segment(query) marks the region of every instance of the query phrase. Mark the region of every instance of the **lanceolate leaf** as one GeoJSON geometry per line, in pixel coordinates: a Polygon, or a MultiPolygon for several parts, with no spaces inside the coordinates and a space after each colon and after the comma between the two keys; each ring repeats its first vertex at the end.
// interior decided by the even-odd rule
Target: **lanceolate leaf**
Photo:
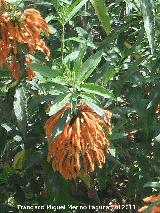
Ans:
{"type": "Polygon", "coordinates": [[[72,94],[70,93],[66,94],[63,94],[59,96],[54,100],[54,104],[53,105],[50,109],[48,114],[49,114],[50,117],[52,115],[59,111],[62,107],[64,107],[66,103],[70,102],[70,99],[72,94]]]}
{"type": "Polygon", "coordinates": [[[40,151],[35,151],[32,153],[30,153],[30,154],[24,163],[25,170],[26,169],[28,169],[40,163],[42,160],[44,156],[44,151],[42,150],[40,151]]]}
{"type": "Polygon", "coordinates": [[[15,114],[17,121],[19,129],[23,136],[25,136],[26,132],[27,120],[27,113],[26,115],[27,103],[26,94],[24,89],[25,88],[21,87],[17,89],[15,94],[14,109],[15,114]]]}
{"type": "Polygon", "coordinates": [[[52,138],[53,138],[62,131],[63,131],[65,126],[66,126],[66,122],[68,118],[70,115],[70,109],[66,110],[59,120],[58,122],[57,120],[57,123],[55,127],[52,132],[52,138]]]}
{"type": "Polygon", "coordinates": [[[81,68],[83,61],[82,63],[84,56],[85,56],[87,47],[86,44],[82,44],[84,45],[80,45],[79,50],[79,54],[74,66],[74,70],[75,74],[76,77],[79,72],[80,67],[81,68]]]}
{"type": "Polygon", "coordinates": [[[112,95],[111,91],[100,85],[92,83],[84,83],[81,87],[82,90],[86,92],[99,95],[105,98],[110,98],[112,97],[113,99],[113,93],[112,95]]]}
{"type": "Polygon", "coordinates": [[[91,101],[84,100],[83,102],[86,104],[92,109],[103,119],[106,117],[103,109],[102,109],[97,105],[93,103],[89,102],[91,101]]]}
{"type": "Polygon", "coordinates": [[[97,52],[96,53],[86,60],[82,65],[82,66],[77,74],[76,78],[79,83],[83,82],[83,81],[87,80],[94,70],[98,65],[101,60],[102,54],[103,53],[102,50],[97,52]]]}
{"type": "Polygon", "coordinates": [[[91,2],[95,10],[96,14],[101,22],[104,29],[107,34],[109,34],[111,31],[111,27],[109,14],[104,0],[91,0],[91,2]]]}
{"type": "Polygon", "coordinates": [[[143,186],[146,187],[159,188],[160,188],[160,181],[158,182],[148,182],[143,186]]]}
{"type": "Polygon", "coordinates": [[[151,50],[152,54],[153,53],[155,44],[154,35],[155,35],[154,28],[154,21],[155,23],[154,16],[154,8],[153,1],[151,0],[140,0],[140,5],[143,16],[144,24],[145,29],[149,43],[151,50]]]}
{"type": "Polygon", "coordinates": [[[67,63],[68,61],[72,61],[76,60],[79,54],[79,52],[77,51],[75,51],[65,57],[64,59],[64,63],[67,63]]]}
{"type": "Polygon", "coordinates": [[[36,63],[31,63],[29,66],[30,68],[34,70],[34,71],[39,73],[40,75],[44,77],[48,77],[52,78],[57,77],[59,73],[58,72],[58,71],[52,69],[45,65],[40,64],[36,63]]]}
{"type": "Polygon", "coordinates": [[[83,99],[86,100],[87,100],[93,103],[97,103],[95,104],[99,103],[100,103],[100,102],[97,97],[96,98],[94,94],[90,94],[86,92],[81,92],[80,97],[83,101],[83,99]]]}
{"type": "Polygon", "coordinates": [[[65,16],[66,16],[65,19],[65,23],[63,24],[65,24],[72,19],[72,18],[85,4],[88,0],[76,0],[67,10],[65,16]]]}

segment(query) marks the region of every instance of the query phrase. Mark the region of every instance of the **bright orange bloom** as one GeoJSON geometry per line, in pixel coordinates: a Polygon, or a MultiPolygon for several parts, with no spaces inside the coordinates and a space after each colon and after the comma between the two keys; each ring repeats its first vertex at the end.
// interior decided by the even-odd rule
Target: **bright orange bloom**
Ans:
{"type": "MultiPolygon", "coordinates": [[[[0,0],[0,32],[1,36],[0,41],[0,65],[6,65],[11,72],[12,76],[15,80],[19,80],[21,76],[19,63],[18,60],[18,44],[24,44],[28,47],[28,51],[33,54],[37,51],[41,51],[46,55],[45,59],[49,59],[50,55],[50,51],[43,40],[41,38],[41,32],[44,31],[49,36],[50,31],[45,21],[37,10],[33,9],[27,9],[23,12],[17,11],[10,11],[11,5],[3,0],[0,0]]],[[[30,81],[35,74],[31,69],[27,69],[28,79],[29,77],[30,81]]],[[[26,64],[28,64],[30,60],[26,59],[26,64]]]]}
{"type": "Polygon", "coordinates": [[[49,118],[46,123],[45,128],[46,133],[48,140],[48,161],[52,160],[53,170],[55,171],[59,171],[65,179],[74,179],[78,177],[84,176],[88,174],[88,172],[93,172],[96,166],[101,168],[105,162],[104,148],[107,152],[109,148],[109,142],[104,133],[104,128],[109,134],[111,131],[110,122],[111,116],[111,112],[105,120],[101,119],[98,114],[94,112],[91,108],[86,105],[82,103],[78,105],[78,109],[77,114],[72,117],[66,124],[64,130],[58,135],[54,138],[52,138],[52,132],[59,119],[61,118],[66,109],[67,109],[71,106],[69,104],[67,105],[54,115],[49,118]]]}
{"type": "MultiPolygon", "coordinates": [[[[160,201],[160,195],[157,196],[154,195],[147,197],[142,200],[146,203],[150,202],[150,203],[158,201],[160,201]]],[[[160,213],[160,205],[156,205],[158,206],[153,207],[150,213],[160,213]]],[[[148,207],[149,206],[145,206],[141,208],[137,211],[140,213],[145,211],[143,210],[146,210],[148,207]]]]}

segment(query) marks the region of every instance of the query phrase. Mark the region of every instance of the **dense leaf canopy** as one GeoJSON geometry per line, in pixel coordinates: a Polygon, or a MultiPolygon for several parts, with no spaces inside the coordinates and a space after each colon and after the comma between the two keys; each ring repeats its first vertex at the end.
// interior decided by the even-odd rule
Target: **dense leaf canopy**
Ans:
{"type": "MultiPolygon", "coordinates": [[[[99,206],[98,212],[111,212],[111,207],[114,212],[134,213],[144,205],[143,198],[150,197],[144,201],[150,206],[144,210],[149,213],[155,213],[159,211],[160,200],[158,195],[160,187],[160,51],[160,2],[155,0],[27,0],[0,0],[0,155],[0,213],[24,212],[24,206],[34,206],[44,207],[43,212],[53,212],[49,205],[55,208],[60,212],[95,212],[99,206]],[[111,206],[107,211],[106,206],[111,206]],[[104,207],[103,211],[99,208],[104,207]],[[57,209],[62,206],[61,210],[57,209]]],[[[29,208],[26,212],[34,212],[29,208]]]]}

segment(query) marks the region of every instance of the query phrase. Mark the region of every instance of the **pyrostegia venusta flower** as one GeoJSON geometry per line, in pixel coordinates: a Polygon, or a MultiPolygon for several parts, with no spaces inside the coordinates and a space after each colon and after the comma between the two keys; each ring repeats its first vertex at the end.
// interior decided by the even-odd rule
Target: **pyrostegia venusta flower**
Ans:
{"type": "MultiPolygon", "coordinates": [[[[153,195],[148,197],[147,197],[142,200],[146,203],[152,203],[158,201],[160,201],[160,195],[157,196],[153,195]]],[[[150,213],[160,213],[160,205],[153,207],[150,213]]],[[[140,213],[145,211],[148,207],[149,206],[145,206],[141,208],[137,211],[140,213]]]]}
{"type": "Polygon", "coordinates": [[[52,138],[52,132],[60,118],[61,118],[66,110],[70,108],[70,104],[68,104],[55,114],[48,119],[45,125],[45,128],[48,141],[48,161],[52,160],[53,170],[55,171],[59,171],[65,179],[74,179],[78,177],[84,176],[88,174],[88,172],[93,172],[96,165],[101,168],[105,162],[105,157],[104,150],[108,151],[109,147],[109,142],[105,135],[104,128],[110,135],[111,131],[111,112],[105,111],[106,119],[101,119],[97,113],[93,111],[90,107],[82,103],[78,105],[77,112],[66,124],[63,131],[58,135],[54,138],[52,138]]]}
{"type": "MultiPolygon", "coordinates": [[[[15,7],[12,11],[12,4],[7,3],[3,0],[1,0],[0,3],[0,31],[1,36],[0,41],[0,65],[6,65],[9,69],[12,75],[15,80],[19,80],[21,76],[20,71],[19,61],[18,54],[18,44],[23,44],[27,46],[30,53],[33,54],[38,50],[42,52],[46,55],[46,59],[48,59],[50,55],[50,51],[41,37],[41,32],[44,31],[48,35],[50,31],[45,21],[40,14],[36,9],[27,9],[22,12],[15,10],[15,7]]],[[[33,75],[28,75],[30,80],[33,75]]],[[[31,69],[29,73],[31,74],[31,69]]],[[[25,60],[28,61],[28,58],[25,60]]]]}

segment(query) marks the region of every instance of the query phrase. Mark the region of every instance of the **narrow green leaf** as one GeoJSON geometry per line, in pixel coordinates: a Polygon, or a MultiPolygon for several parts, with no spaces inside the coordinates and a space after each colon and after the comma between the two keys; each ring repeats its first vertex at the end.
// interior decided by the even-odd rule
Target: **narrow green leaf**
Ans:
{"type": "Polygon", "coordinates": [[[159,188],[160,188],[160,181],[158,182],[148,182],[143,186],[146,187],[159,188]]]}
{"type": "Polygon", "coordinates": [[[79,51],[75,51],[71,53],[64,58],[63,62],[66,63],[69,61],[73,61],[76,60],[79,54],[79,51]]]}
{"type": "Polygon", "coordinates": [[[7,0],[5,1],[11,4],[14,4],[20,1],[21,0],[7,0]]]}
{"type": "Polygon", "coordinates": [[[96,14],[101,22],[104,29],[107,34],[109,34],[111,32],[111,28],[110,19],[107,7],[106,8],[105,1],[103,0],[91,0],[91,2],[95,10],[96,14]]]}
{"type": "Polygon", "coordinates": [[[160,134],[159,134],[153,139],[156,141],[160,143],[160,134]]]}
{"type": "Polygon", "coordinates": [[[96,112],[102,119],[105,119],[106,117],[103,109],[102,109],[96,104],[90,102],[86,100],[83,100],[83,103],[87,104],[90,108],[96,112]]]}
{"type": "Polygon", "coordinates": [[[55,126],[55,127],[52,132],[52,138],[53,138],[59,134],[59,133],[63,131],[65,126],[66,126],[66,122],[68,118],[69,116],[70,118],[70,111],[72,110],[69,109],[65,111],[55,126]]]}
{"type": "Polygon", "coordinates": [[[113,133],[110,137],[111,142],[112,141],[121,139],[126,137],[128,135],[125,133],[113,133]]]}
{"type": "Polygon", "coordinates": [[[154,52],[155,42],[154,38],[155,32],[154,28],[155,26],[154,9],[154,5],[152,0],[140,0],[140,7],[143,15],[144,25],[148,40],[151,50],[152,54],[154,52]]]}
{"type": "Polygon", "coordinates": [[[48,116],[50,116],[56,113],[57,112],[69,102],[70,102],[70,99],[72,94],[70,92],[69,94],[65,95],[67,94],[63,94],[59,96],[54,100],[55,104],[51,107],[48,114],[50,115],[48,116]]]}
{"type": "Polygon", "coordinates": [[[65,24],[72,19],[72,18],[85,4],[88,0],[76,0],[67,10],[65,16],[65,20],[64,24],[65,24]]]}
{"type": "Polygon", "coordinates": [[[111,91],[100,85],[92,83],[85,83],[81,85],[81,89],[86,92],[93,94],[99,95],[105,98],[113,98],[113,95],[111,91]]]}
{"type": "Polygon", "coordinates": [[[31,153],[26,160],[24,164],[25,169],[28,169],[34,166],[35,165],[40,164],[40,163],[42,160],[44,156],[44,152],[42,151],[36,151],[32,153],[31,153]]]}
{"type": "Polygon", "coordinates": [[[78,43],[84,44],[89,47],[91,47],[95,49],[96,47],[96,45],[91,41],[85,39],[81,37],[73,37],[65,39],[65,41],[74,41],[78,43]]]}
{"type": "Polygon", "coordinates": [[[99,103],[100,103],[100,102],[97,97],[96,98],[94,94],[90,94],[86,92],[81,92],[80,97],[83,101],[83,99],[86,100],[87,100],[91,102],[96,104],[99,103]]]}
{"type": "Polygon", "coordinates": [[[116,150],[113,144],[113,143],[110,142],[110,146],[109,151],[110,149],[110,154],[115,157],[116,153],[116,150]]]}
{"type": "Polygon", "coordinates": [[[59,84],[60,86],[64,86],[68,85],[68,79],[66,79],[66,78],[62,76],[59,76],[51,80],[55,83],[53,84],[59,84]]]}
{"type": "Polygon", "coordinates": [[[52,78],[57,77],[59,73],[58,72],[58,71],[52,69],[45,65],[36,63],[30,63],[32,64],[28,65],[30,68],[36,72],[38,72],[41,76],[45,77],[49,77],[52,78]]]}
{"type": "Polygon", "coordinates": [[[82,66],[77,74],[76,78],[79,83],[81,83],[86,80],[87,80],[90,75],[91,75],[94,70],[98,65],[101,60],[102,55],[103,51],[101,50],[97,52],[86,60],[82,65],[82,66]]]}
{"type": "Polygon", "coordinates": [[[79,54],[77,60],[76,60],[74,65],[74,69],[73,69],[75,73],[75,76],[76,78],[82,65],[84,56],[85,56],[87,47],[86,42],[85,44],[81,44],[79,47],[79,54]]]}
{"type": "Polygon", "coordinates": [[[23,136],[25,136],[26,133],[27,119],[26,111],[27,107],[27,100],[24,88],[22,87],[21,87],[17,89],[15,94],[14,107],[14,111],[17,121],[19,129],[23,136]]]}

